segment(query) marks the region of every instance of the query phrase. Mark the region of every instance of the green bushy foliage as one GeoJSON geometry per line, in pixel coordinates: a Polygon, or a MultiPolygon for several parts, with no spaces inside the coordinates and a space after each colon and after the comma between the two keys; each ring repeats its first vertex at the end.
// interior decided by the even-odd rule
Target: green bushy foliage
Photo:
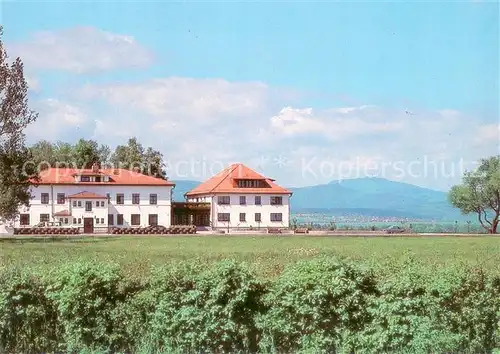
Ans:
{"type": "Polygon", "coordinates": [[[230,261],[222,261],[211,268],[204,270],[182,267],[167,271],[163,276],[157,273],[156,279],[151,283],[160,284],[159,299],[151,324],[152,336],[157,348],[174,348],[181,351],[212,352],[230,352],[245,351],[255,352],[257,348],[257,340],[258,332],[254,321],[255,315],[261,311],[262,307],[260,299],[264,289],[262,285],[249,270],[246,266],[230,261]],[[162,277],[165,281],[159,281],[158,277],[162,277]]]}
{"type": "Polygon", "coordinates": [[[462,269],[452,278],[453,282],[447,286],[442,285],[447,277],[437,277],[437,283],[442,286],[430,286],[430,295],[438,298],[439,302],[438,306],[441,314],[441,319],[453,333],[459,336],[460,343],[457,351],[471,353],[490,352],[496,347],[500,347],[500,339],[498,335],[499,328],[500,294],[500,277],[486,274],[480,269],[462,269]]]}
{"type": "Polygon", "coordinates": [[[39,352],[49,350],[56,346],[57,332],[57,318],[55,310],[50,301],[45,297],[43,285],[38,278],[29,273],[14,269],[0,269],[0,352],[39,352]]]}
{"type": "Polygon", "coordinates": [[[372,298],[369,310],[372,316],[372,323],[359,335],[360,341],[359,351],[374,352],[378,351],[389,352],[393,351],[415,353],[420,352],[447,353],[451,352],[470,353],[489,353],[500,344],[498,334],[498,311],[500,311],[500,292],[498,276],[488,276],[480,270],[461,267],[437,270],[432,274],[422,273],[422,265],[410,259],[402,270],[394,272],[393,277],[379,284],[380,296],[372,298]]]}
{"type": "Polygon", "coordinates": [[[114,329],[113,317],[114,309],[123,299],[119,291],[120,279],[120,271],[116,265],[108,264],[98,264],[87,262],[78,262],[64,267],[50,275],[46,291],[47,298],[51,300],[56,309],[59,323],[62,330],[61,339],[66,351],[81,351],[87,349],[96,349],[115,350],[118,344],[114,329]]]}
{"type": "Polygon", "coordinates": [[[441,309],[439,305],[439,299],[430,295],[426,285],[429,279],[421,274],[414,273],[412,269],[405,269],[405,271],[397,273],[390,279],[379,287],[380,295],[372,298],[368,308],[372,321],[358,336],[358,351],[367,353],[380,352],[435,353],[444,353],[455,352],[458,347],[458,336],[450,332],[441,319],[441,309]]]}
{"type": "Polygon", "coordinates": [[[421,264],[410,257],[403,267],[395,267],[383,278],[375,278],[372,272],[353,262],[338,259],[320,258],[300,262],[287,268],[278,278],[265,283],[257,279],[246,265],[227,260],[205,267],[193,261],[153,269],[150,276],[138,282],[125,278],[116,264],[76,262],[42,276],[28,269],[0,269],[0,352],[162,353],[209,352],[215,353],[284,352],[319,353],[324,352],[374,353],[381,352],[410,353],[496,353],[500,347],[500,276],[463,266],[425,272],[421,264]]]}
{"type": "Polygon", "coordinates": [[[259,320],[259,325],[263,332],[263,337],[260,343],[262,351],[293,352],[301,351],[334,352],[340,348],[351,351],[355,345],[353,341],[354,334],[363,329],[366,324],[370,322],[370,317],[367,309],[368,297],[376,295],[376,283],[372,274],[351,263],[335,259],[324,259],[303,261],[286,269],[273,285],[265,298],[265,303],[268,308],[266,312],[259,320]]]}

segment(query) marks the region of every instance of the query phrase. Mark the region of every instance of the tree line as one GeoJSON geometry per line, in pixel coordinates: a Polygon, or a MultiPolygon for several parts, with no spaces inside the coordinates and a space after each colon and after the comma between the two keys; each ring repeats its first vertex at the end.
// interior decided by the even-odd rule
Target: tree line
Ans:
{"type": "Polygon", "coordinates": [[[166,178],[165,166],[162,153],[150,147],[145,148],[135,137],[128,139],[126,144],[117,146],[113,151],[108,145],[100,144],[96,141],[92,140],[80,139],[74,144],[60,141],[55,143],[45,140],[40,141],[29,148],[32,163],[36,166],[39,171],[51,167],[86,169],[92,168],[93,164],[98,164],[102,168],[122,168],[131,170],[135,169],[144,174],[162,178],[166,178]]]}

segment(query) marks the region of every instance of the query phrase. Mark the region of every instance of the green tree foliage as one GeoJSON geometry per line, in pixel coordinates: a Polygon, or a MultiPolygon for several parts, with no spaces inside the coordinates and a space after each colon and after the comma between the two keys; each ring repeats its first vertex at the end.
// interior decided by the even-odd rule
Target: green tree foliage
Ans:
{"type": "Polygon", "coordinates": [[[131,170],[137,169],[141,173],[162,178],[166,178],[166,174],[164,168],[163,155],[158,151],[150,147],[145,149],[136,138],[130,138],[126,145],[118,145],[114,151],[107,145],[101,144],[93,140],[89,140],[81,139],[73,145],[65,142],[52,143],[48,141],[43,140],[35,144],[30,148],[34,164],[41,170],[49,167],[91,168],[95,162],[103,168],[121,168],[131,170]]]}
{"type": "Polygon", "coordinates": [[[2,28],[0,26],[0,219],[12,219],[17,215],[19,206],[23,204],[28,205],[31,197],[30,190],[30,179],[36,176],[36,169],[28,163],[31,157],[29,150],[25,145],[25,138],[24,129],[37,118],[37,114],[28,108],[28,86],[23,73],[23,65],[19,57],[10,63],[1,38],[3,34],[2,28]]]}
{"type": "Polygon", "coordinates": [[[90,140],[80,139],[73,148],[74,153],[73,158],[77,168],[83,168],[87,169],[91,168],[95,163],[100,164],[100,155],[99,146],[96,141],[90,140]]]}
{"type": "Polygon", "coordinates": [[[144,174],[158,177],[165,178],[166,174],[164,169],[163,156],[160,152],[150,147],[146,149],[138,141],[135,137],[128,140],[127,145],[123,145],[117,146],[111,158],[111,162],[113,166],[126,169],[133,170],[135,169],[144,174]]]}
{"type": "Polygon", "coordinates": [[[500,155],[480,160],[479,167],[474,171],[464,173],[463,184],[452,187],[449,194],[449,199],[451,203],[465,214],[476,213],[480,224],[490,233],[497,234],[498,225],[500,218],[500,155]]]}

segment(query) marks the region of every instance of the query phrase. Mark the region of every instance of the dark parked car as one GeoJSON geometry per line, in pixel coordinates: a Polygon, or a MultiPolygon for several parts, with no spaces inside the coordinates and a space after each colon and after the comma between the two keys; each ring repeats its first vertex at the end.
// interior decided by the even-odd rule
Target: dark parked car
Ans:
{"type": "Polygon", "coordinates": [[[405,231],[405,229],[399,226],[393,225],[386,229],[386,231],[388,234],[399,233],[404,233],[405,231]]]}

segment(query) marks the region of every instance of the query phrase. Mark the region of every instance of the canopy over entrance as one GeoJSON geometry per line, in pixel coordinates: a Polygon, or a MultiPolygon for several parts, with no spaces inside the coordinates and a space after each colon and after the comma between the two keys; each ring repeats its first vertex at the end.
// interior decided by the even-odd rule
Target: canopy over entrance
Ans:
{"type": "Polygon", "coordinates": [[[192,225],[205,227],[210,226],[210,215],[211,205],[210,203],[188,202],[172,202],[172,225],[192,225]]]}

